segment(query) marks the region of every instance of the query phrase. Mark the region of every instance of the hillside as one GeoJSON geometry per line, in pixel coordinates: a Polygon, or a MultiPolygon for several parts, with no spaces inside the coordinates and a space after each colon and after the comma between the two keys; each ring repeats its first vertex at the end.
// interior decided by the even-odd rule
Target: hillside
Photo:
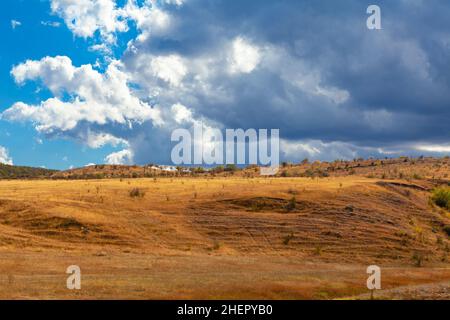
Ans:
{"type": "MultiPolygon", "coordinates": [[[[450,239],[448,233],[450,222],[449,212],[430,202],[431,190],[440,184],[431,180],[377,179],[353,176],[316,179],[292,177],[262,178],[220,177],[82,180],[76,181],[2,181],[0,185],[0,283],[12,283],[0,291],[0,297],[55,298],[243,298],[326,299],[365,294],[366,267],[374,263],[383,267],[383,287],[389,289],[427,284],[428,292],[442,295],[441,285],[450,281],[449,254],[450,239]],[[82,293],[72,293],[64,289],[65,269],[70,264],[79,264],[86,274],[82,293]]],[[[444,298],[450,299],[450,293],[444,293],[444,298]]]]}
{"type": "Polygon", "coordinates": [[[369,178],[386,179],[405,179],[409,180],[413,179],[417,180],[426,179],[448,179],[450,172],[450,157],[439,158],[425,157],[414,158],[404,157],[399,158],[379,159],[358,159],[351,161],[342,161],[338,160],[331,162],[318,162],[310,163],[306,162],[299,164],[295,164],[283,163],[279,173],[280,176],[289,177],[323,177],[362,176],[369,178]]]}
{"type": "MultiPolygon", "coordinates": [[[[299,177],[316,178],[333,177],[356,176],[381,179],[407,179],[420,180],[424,179],[449,180],[450,164],[450,158],[414,158],[402,157],[389,159],[358,159],[347,161],[321,162],[317,161],[312,163],[305,161],[297,164],[289,163],[282,163],[276,177],[299,177]]],[[[190,177],[225,177],[229,176],[240,177],[259,177],[260,173],[259,167],[255,166],[240,169],[233,166],[228,167],[219,166],[211,169],[197,168],[189,168],[149,165],[145,166],[107,165],[94,165],[86,167],[52,173],[51,177],[55,179],[94,179],[117,178],[148,178],[169,176],[190,177]]]]}
{"type": "Polygon", "coordinates": [[[57,172],[56,170],[50,170],[42,168],[37,168],[21,166],[15,166],[3,164],[0,163],[0,179],[29,179],[44,178],[48,178],[57,172]]]}

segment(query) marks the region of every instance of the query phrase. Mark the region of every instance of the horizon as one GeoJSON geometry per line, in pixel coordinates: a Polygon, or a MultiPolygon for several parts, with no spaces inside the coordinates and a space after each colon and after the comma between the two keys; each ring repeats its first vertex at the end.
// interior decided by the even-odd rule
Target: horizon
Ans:
{"type": "MultiPolygon", "coordinates": [[[[252,167],[264,167],[264,165],[244,164],[224,164],[202,165],[178,165],[159,163],[135,164],[119,164],[97,163],[90,163],[83,166],[64,169],[47,168],[43,166],[39,167],[35,167],[18,164],[12,164],[0,163],[0,165],[4,165],[14,167],[26,167],[34,169],[43,169],[51,171],[67,171],[100,166],[109,166],[138,167],[151,167],[149,166],[166,167],[185,168],[192,169],[196,168],[209,169],[213,169],[230,165],[234,165],[240,170],[246,169],[252,167]]],[[[373,160],[377,161],[386,160],[398,160],[406,158],[410,160],[437,159],[443,160],[449,158],[448,154],[444,156],[427,156],[421,155],[416,157],[408,156],[401,156],[377,158],[373,157],[348,159],[337,159],[325,161],[319,160],[313,160],[306,158],[300,161],[296,162],[284,161],[280,163],[280,167],[283,167],[284,165],[293,166],[306,164],[310,165],[316,163],[329,164],[337,162],[354,162],[369,161],[373,160]],[[303,162],[308,161],[307,163],[303,162]]]]}

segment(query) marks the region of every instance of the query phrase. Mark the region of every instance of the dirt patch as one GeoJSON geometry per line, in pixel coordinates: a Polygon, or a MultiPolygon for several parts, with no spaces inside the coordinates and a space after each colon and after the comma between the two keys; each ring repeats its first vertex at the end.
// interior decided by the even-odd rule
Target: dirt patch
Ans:
{"type": "Polygon", "coordinates": [[[410,183],[392,182],[388,182],[380,181],[376,183],[377,185],[385,187],[399,187],[406,188],[423,191],[430,191],[430,189],[426,187],[419,185],[410,183]]]}
{"type": "Polygon", "coordinates": [[[79,219],[73,217],[61,216],[46,212],[45,209],[40,207],[34,203],[19,202],[14,201],[0,200],[0,225],[11,227],[39,236],[64,241],[72,241],[77,240],[81,241],[94,242],[99,239],[108,241],[121,239],[102,225],[90,223],[86,223],[79,219]]]}
{"type": "Polygon", "coordinates": [[[294,212],[298,212],[307,208],[310,208],[314,205],[305,201],[298,201],[294,199],[288,199],[269,197],[251,197],[253,198],[232,199],[222,200],[218,202],[235,209],[243,209],[248,212],[274,212],[281,213],[294,212]],[[291,207],[293,202],[295,203],[295,207],[291,207]]]}

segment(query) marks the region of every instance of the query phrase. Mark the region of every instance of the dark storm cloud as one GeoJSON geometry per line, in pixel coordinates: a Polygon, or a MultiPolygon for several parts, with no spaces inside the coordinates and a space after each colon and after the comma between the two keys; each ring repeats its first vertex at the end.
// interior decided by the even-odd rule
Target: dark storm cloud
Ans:
{"type": "Polygon", "coordinates": [[[376,1],[382,11],[382,30],[367,30],[366,25],[366,8],[374,1],[208,1],[188,0],[180,7],[170,6],[166,8],[173,17],[174,27],[168,35],[150,37],[146,42],[137,44],[137,53],[126,52],[124,62],[131,66],[136,55],[147,53],[154,55],[178,54],[188,60],[221,53],[232,39],[241,36],[261,48],[275,48],[284,54],[282,64],[270,67],[264,59],[253,72],[236,76],[220,72],[208,79],[212,88],[219,88],[230,100],[217,101],[200,91],[162,93],[160,99],[162,104],[180,102],[192,108],[197,115],[207,117],[230,128],[280,128],[283,138],[293,140],[315,139],[327,142],[336,141],[346,142],[361,146],[379,147],[414,143],[418,141],[440,143],[449,141],[450,97],[450,7],[446,1],[376,1]],[[320,78],[311,84],[334,92],[338,90],[349,94],[348,99],[339,103],[327,96],[314,94],[308,89],[300,88],[294,82],[296,68],[300,70],[297,81],[314,73],[320,78]]]}

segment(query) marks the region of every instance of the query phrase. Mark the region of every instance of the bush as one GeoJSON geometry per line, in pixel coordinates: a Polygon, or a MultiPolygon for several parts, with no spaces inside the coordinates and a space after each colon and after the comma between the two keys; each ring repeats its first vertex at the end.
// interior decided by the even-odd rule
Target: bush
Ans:
{"type": "Polygon", "coordinates": [[[290,241],[294,238],[294,234],[292,233],[290,233],[290,234],[284,237],[283,240],[283,244],[285,245],[289,245],[290,241]]]}
{"type": "Polygon", "coordinates": [[[284,169],[281,173],[281,177],[288,177],[289,175],[287,171],[285,170],[284,169]]]}
{"type": "Polygon", "coordinates": [[[295,211],[296,205],[296,199],[294,195],[289,201],[287,205],[286,206],[286,210],[289,212],[293,211],[294,209],[295,211]]]}
{"type": "Polygon", "coordinates": [[[213,172],[218,173],[220,173],[224,171],[225,169],[223,165],[220,165],[216,167],[213,169],[213,172]]]}
{"type": "Polygon", "coordinates": [[[237,166],[233,164],[230,164],[226,165],[226,166],[224,170],[227,172],[234,172],[238,170],[237,166]]]}
{"type": "Polygon", "coordinates": [[[129,196],[133,198],[139,197],[141,198],[145,196],[145,192],[141,190],[138,188],[134,188],[129,192],[129,196]]]}
{"type": "Polygon", "coordinates": [[[446,208],[446,209],[450,210],[450,188],[445,187],[441,187],[434,190],[433,190],[432,194],[431,199],[436,205],[442,208],[446,208]]]}
{"type": "Polygon", "coordinates": [[[444,232],[446,232],[446,233],[450,238],[450,225],[447,225],[443,227],[444,232]]]}
{"type": "Polygon", "coordinates": [[[420,252],[415,252],[412,257],[412,259],[414,262],[416,267],[422,267],[423,265],[424,259],[425,261],[425,256],[420,252]]]}

